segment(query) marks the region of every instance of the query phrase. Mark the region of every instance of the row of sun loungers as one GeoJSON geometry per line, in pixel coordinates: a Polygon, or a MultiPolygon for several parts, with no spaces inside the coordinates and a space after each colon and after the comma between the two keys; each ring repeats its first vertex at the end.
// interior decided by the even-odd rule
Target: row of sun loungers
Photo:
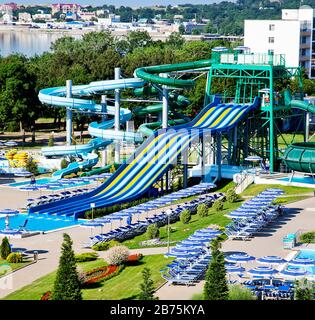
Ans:
{"type": "MultiPolygon", "coordinates": [[[[175,209],[169,209],[167,213],[163,211],[159,214],[153,215],[152,217],[148,217],[135,223],[131,223],[123,227],[112,230],[105,234],[101,234],[90,238],[90,243],[83,245],[89,247],[101,242],[113,240],[123,241],[144,233],[149,225],[155,224],[159,227],[166,225],[169,217],[171,223],[177,221],[181,212],[186,209],[193,211],[195,210],[199,204],[204,203],[211,205],[215,199],[225,196],[221,193],[212,195],[208,195],[180,204],[175,209]]],[[[146,203],[147,206],[144,204],[121,211],[104,217],[110,219],[112,218],[137,214],[153,209],[150,204],[146,203]]],[[[156,199],[160,204],[166,205],[171,203],[184,195],[186,197],[197,192],[197,187],[193,188],[189,188],[190,190],[185,189],[173,194],[156,199]],[[170,199],[161,203],[162,198],[170,199]],[[170,195],[174,198],[172,201],[170,195]]],[[[199,190],[204,192],[208,190],[208,188],[204,188],[201,183],[201,187],[199,185],[199,190]]],[[[94,220],[98,222],[98,219],[94,220]]],[[[101,217],[99,221],[101,221],[101,217]]]]}
{"type": "Polygon", "coordinates": [[[234,220],[226,226],[225,234],[231,239],[235,239],[248,240],[253,237],[270,223],[278,217],[283,214],[283,210],[282,206],[278,205],[273,205],[272,202],[275,198],[283,193],[283,191],[278,189],[268,189],[257,196],[249,201],[245,202],[242,206],[233,212],[226,215],[230,217],[234,220]]]}
{"type": "Polygon", "coordinates": [[[85,188],[79,189],[77,189],[69,191],[64,191],[59,194],[54,194],[44,195],[34,199],[28,199],[28,203],[26,206],[26,208],[31,208],[29,207],[45,204],[59,200],[65,199],[68,198],[84,193],[88,192],[89,189],[85,188]]]}

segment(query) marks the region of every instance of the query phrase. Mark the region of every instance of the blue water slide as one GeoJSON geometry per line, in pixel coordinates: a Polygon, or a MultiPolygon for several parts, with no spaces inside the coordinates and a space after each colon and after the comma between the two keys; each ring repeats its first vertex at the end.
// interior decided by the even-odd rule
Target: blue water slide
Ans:
{"type": "Polygon", "coordinates": [[[89,193],[43,205],[29,208],[29,213],[41,213],[72,216],[76,218],[81,215],[90,208],[91,203],[95,203],[96,208],[104,207],[132,200],[138,198],[146,192],[176,161],[178,156],[188,148],[197,139],[205,133],[212,133],[226,131],[236,126],[246,115],[250,111],[259,106],[259,98],[256,98],[252,104],[245,105],[225,104],[219,104],[217,99],[203,109],[190,123],[159,130],[149,137],[123,165],[116,171],[114,175],[103,184],[89,193]]]}
{"type": "MultiPolygon", "coordinates": [[[[142,142],[143,139],[141,134],[136,132],[129,132],[113,130],[114,122],[114,118],[110,118],[100,123],[96,122],[92,122],[89,126],[88,130],[90,135],[97,138],[91,140],[89,143],[80,145],[71,145],[48,147],[42,148],[42,154],[46,156],[77,156],[83,158],[83,162],[76,162],[70,163],[68,167],[58,171],[53,174],[53,179],[58,179],[68,174],[77,172],[85,168],[89,168],[97,164],[98,160],[96,154],[93,154],[92,151],[100,148],[104,148],[115,140],[134,142],[142,142]]],[[[102,106],[93,100],[76,98],[79,96],[89,96],[94,94],[111,90],[120,89],[137,88],[141,87],[146,83],[142,79],[136,78],[131,78],[127,79],[113,80],[91,82],[87,85],[72,86],[72,98],[66,98],[66,87],[58,87],[42,89],[39,93],[39,100],[43,103],[51,105],[55,107],[69,107],[77,111],[85,112],[98,113],[102,112],[102,106]]],[[[125,108],[120,108],[120,122],[123,124],[131,119],[132,115],[131,111],[125,108]]],[[[112,116],[115,114],[115,107],[107,105],[106,114],[112,116]]]]}

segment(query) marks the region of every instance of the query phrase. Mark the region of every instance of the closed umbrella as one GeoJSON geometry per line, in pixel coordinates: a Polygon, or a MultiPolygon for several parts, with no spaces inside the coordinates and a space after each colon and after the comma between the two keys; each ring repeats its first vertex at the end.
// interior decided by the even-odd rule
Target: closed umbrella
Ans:
{"type": "Polygon", "coordinates": [[[99,227],[101,228],[101,232],[102,234],[103,223],[97,222],[99,221],[92,220],[90,221],[85,222],[81,224],[80,223],[80,227],[87,228],[91,228],[91,236],[92,234],[92,229],[95,228],[99,227]]]}

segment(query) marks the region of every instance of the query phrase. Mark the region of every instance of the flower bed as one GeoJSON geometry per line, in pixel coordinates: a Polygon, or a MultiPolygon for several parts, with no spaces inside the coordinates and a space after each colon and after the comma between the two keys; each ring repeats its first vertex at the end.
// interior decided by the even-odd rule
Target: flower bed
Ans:
{"type": "Polygon", "coordinates": [[[129,264],[135,263],[141,260],[143,256],[142,254],[131,254],[133,255],[129,255],[127,262],[129,264]]]}
{"type": "Polygon", "coordinates": [[[123,265],[119,266],[111,265],[110,266],[100,267],[87,272],[84,275],[83,286],[85,286],[96,283],[100,281],[107,280],[117,275],[121,272],[124,267],[123,265]]]}
{"type": "Polygon", "coordinates": [[[44,293],[40,299],[41,300],[51,300],[52,292],[50,291],[48,291],[44,293]]]}

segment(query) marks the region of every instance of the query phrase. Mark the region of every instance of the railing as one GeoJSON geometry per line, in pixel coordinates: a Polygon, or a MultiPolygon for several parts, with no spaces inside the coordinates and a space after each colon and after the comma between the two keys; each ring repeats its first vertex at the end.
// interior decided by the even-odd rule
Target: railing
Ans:
{"type": "Polygon", "coordinates": [[[245,172],[242,172],[241,175],[241,180],[235,190],[236,193],[239,194],[243,192],[248,186],[254,182],[255,178],[256,177],[252,174],[249,174],[245,172]]]}
{"type": "Polygon", "coordinates": [[[264,65],[285,66],[285,55],[281,54],[258,53],[247,53],[227,52],[221,53],[215,53],[213,56],[214,60],[226,64],[245,64],[264,65]]]}

